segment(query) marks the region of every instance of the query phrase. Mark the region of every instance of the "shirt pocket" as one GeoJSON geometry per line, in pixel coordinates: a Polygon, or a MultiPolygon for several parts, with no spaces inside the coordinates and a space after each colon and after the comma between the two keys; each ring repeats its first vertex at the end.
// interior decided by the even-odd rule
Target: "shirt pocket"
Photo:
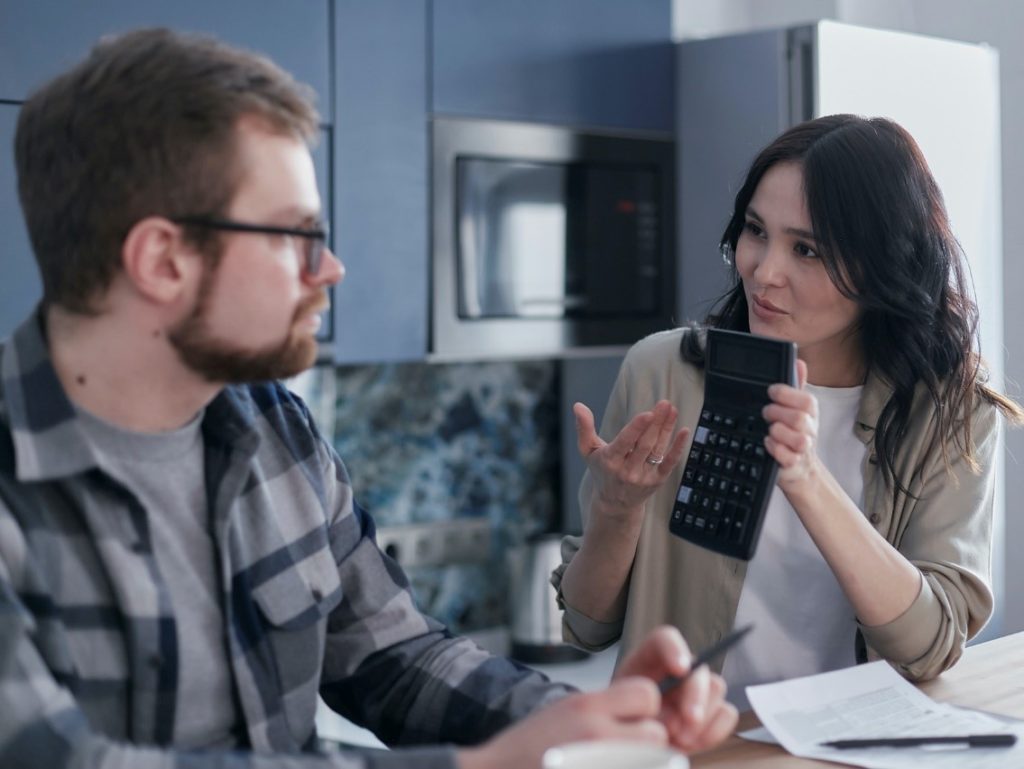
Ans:
{"type": "Polygon", "coordinates": [[[324,548],[253,589],[253,599],[264,621],[263,641],[269,649],[277,680],[284,717],[297,747],[303,746],[312,734],[318,693],[325,652],[327,617],[343,601],[343,593],[337,570],[329,549],[324,548]]]}

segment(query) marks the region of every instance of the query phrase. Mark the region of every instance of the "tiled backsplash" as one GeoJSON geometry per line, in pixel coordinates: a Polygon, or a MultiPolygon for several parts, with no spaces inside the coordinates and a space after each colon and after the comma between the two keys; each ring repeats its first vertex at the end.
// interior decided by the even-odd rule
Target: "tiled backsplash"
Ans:
{"type": "Polygon", "coordinates": [[[558,363],[551,361],[503,362],[463,364],[390,364],[317,369],[299,389],[350,471],[357,501],[372,513],[378,527],[464,518],[486,518],[491,524],[492,552],[485,562],[408,570],[420,607],[458,632],[506,624],[509,592],[504,553],[530,535],[558,527],[560,501],[558,363]]]}

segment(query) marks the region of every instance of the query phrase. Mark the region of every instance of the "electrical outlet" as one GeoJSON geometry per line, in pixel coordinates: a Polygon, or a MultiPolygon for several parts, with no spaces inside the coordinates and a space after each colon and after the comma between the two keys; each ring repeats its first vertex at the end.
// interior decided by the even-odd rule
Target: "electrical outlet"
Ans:
{"type": "Polygon", "coordinates": [[[490,523],[487,519],[473,518],[464,518],[455,520],[377,528],[377,545],[404,568],[465,563],[483,562],[491,559],[491,532],[490,523]]]}

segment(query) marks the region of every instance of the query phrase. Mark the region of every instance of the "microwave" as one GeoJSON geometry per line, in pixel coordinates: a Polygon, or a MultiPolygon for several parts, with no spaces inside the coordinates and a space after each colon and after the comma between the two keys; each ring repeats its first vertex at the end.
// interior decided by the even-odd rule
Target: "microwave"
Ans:
{"type": "Polygon", "coordinates": [[[432,122],[431,357],[435,359],[554,356],[616,353],[646,335],[670,327],[675,311],[675,248],[674,229],[675,145],[671,136],[585,131],[559,126],[465,118],[435,117],[432,122]]]}

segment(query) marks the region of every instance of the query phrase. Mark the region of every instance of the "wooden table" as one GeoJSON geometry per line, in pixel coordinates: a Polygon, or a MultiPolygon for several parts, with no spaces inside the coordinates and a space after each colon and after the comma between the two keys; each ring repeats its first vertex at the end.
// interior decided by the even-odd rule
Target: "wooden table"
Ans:
{"type": "MultiPolygon", "coordinates": [[[[922,684],[919,688],[934,700],[981,709],[990,712],[1024,719],[1024,633],[1018,633],[968,648],[957,665],[936,679],[922,684]]],[[[716,749],[691,757],[691,764],[696,769],[711,767],[740,767],[755,769],[809,769],[813,767],[836,769],[836,763],[793,757],[780,746],[751,742],[734,735],[716,749]]],[[[742,714],[737,732],[760,726],[760,722],[752,711],[742,714]]]]}

